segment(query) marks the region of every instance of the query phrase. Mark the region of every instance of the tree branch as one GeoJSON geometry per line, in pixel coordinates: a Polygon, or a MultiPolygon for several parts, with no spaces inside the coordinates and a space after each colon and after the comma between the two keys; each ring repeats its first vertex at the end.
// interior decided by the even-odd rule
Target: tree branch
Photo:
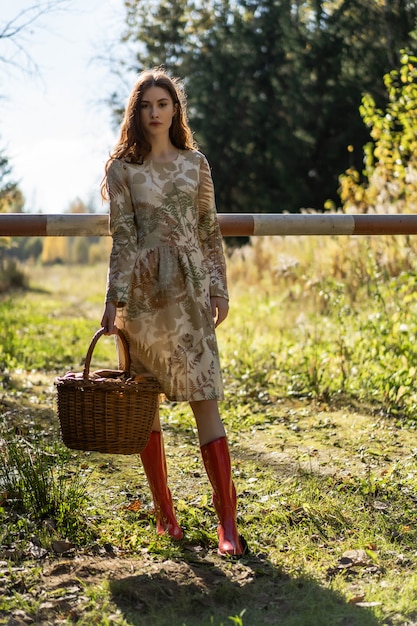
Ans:
{"type": "Polygon", "coordinates": [[[65,10],[70,3],[69,0],[49,0],[45,2],[40,1],[20,11],[16,16],[9,20],[0,24],[0,44],[8,42],[12,47],[9,53],[5,53],[0,54],[0,64],[5,65],[10,65],[24,72],[32,72],[39,73],[39,69],[31,55],[27,50],[28,38],[33,36],[36,29],[42,29],[43,27],[41,20],[45,15],[55,14],[65,10]]]}

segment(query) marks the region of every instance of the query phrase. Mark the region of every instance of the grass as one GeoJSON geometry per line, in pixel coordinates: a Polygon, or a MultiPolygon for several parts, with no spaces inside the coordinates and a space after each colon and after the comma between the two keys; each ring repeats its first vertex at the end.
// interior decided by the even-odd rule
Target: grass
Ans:
{"type": "Polygon", "coordinates": [[[80,524],[80,511],[86,503],[87,496],[86,479],[79,471],[71,470],[68,453],[54,442],[54,447],[40,444],[35,437],[31,442],[21,436],[17,436],[4,432],[2,440],[0,463],[0,482],[3,503],[13,503],[13,509],[23,522],[44,522],[51,534],[58,534],[73,540],[85,540],[86,528],[80,524]]]}
{"type": "MultiPolygon", "coordinates": [[[[238,562],[216,556],[216,517],[211,504],[210,489],[199,454],[195,425],[188,404],[164,403],[162,409],[170,484],[186,539],[178,545],[156,534],[149,490],[138,458],[68,451],[59,443],[53,379],[67,370],[80,371],[88,344],[100,321],[106,266],[31,268],[29,290],[1,300],[2,338],[0,396],[3,456],[0,465],[2,539],[0,543],[0,624],[20,615],[36,624],[94,624],[200,626],[216,625],[261,626],[273,623],[285,626],[410,625],[417,621],[416,533],[417,497],[417,432],[415,426],[415,336],[417,332],[413,241],[408,239],[258,238],[249,246],[232,254],[228,262],[232,298],[230,316],[218,332],[227,396],[221,408],[229,439],[239,503],[239,525],[249,544],[251,552],[238,562]]],[[[116,365],[112,338],[101,339],[92,359],[97,367],[116,365]]]]}

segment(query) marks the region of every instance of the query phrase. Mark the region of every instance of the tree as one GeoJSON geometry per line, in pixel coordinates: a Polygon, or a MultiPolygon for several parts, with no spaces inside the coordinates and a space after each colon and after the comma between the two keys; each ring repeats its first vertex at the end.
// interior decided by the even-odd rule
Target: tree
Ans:
{"type": "MultiPolygon", "coordinates": [[[[208,0],[204,5],[190,0],[155,0],[150,4],[141,0],[130,0],[125,3],[127,12],[125,40],[132,55],[122,61],[123,70],[139,71],[144,68],[162,64],[172,73],[184,77],[189,97],[190,120],[202,149],[207,155],[212,166],[219,210],[226,212],[295,212],[304,207],[321,210],[328,199],[332,207],[338,200],[338,178],[350,164],[360,168],[359,150],[370,138],[359,113],[362,94],[368,91],[380,106],[385,105],[386,93],[380,86],[382,76],[391,69],[400,49],[412,41],[417,15],[417,3],[403,0],[208,0]],[[354,147],[353,153],[346,150],[348,144],[354,147]]],[[[114,97],[112,102],[118,121],[123,107],[114,97]]]]}
{"type": "Polygon", "coordinates": [[[341,184],[340,191],[342,203],[347,211],[373,212],[417,212],[417,57],[403,51],[399,66],[384,76],[383,83],[388,93],[388,105],[383,109],[378,107],[373,97],[369,94],[364,95],[360,111],[364,122],[370,130],[371,140],[364,146],[364,168],[361,173],[354,167],[349,168],[340,180],[341,184]]]}
{"type": "Polygon", "coordinates": [[[228,212],[278,212],[290,210],[296,199],[301,181],[295,182],[287,172],[293,171],[303,158],[302,140],[294,134],[292,112],[296,106],[297,93],[291,71],[292,62],[288,55],[290,48],[294,53],[301,45],[299,31],[291,16],[289,0],[262,0],[231,8],[227,1],[218,6],[214,27],[202,35],[201,44],[192,56],[189,83],[192,123],[203,149],[208,155],[213,168],[219,209],[228,212]]]}
{"type": "Polygon", "coordinates": [[[18,187],[17,183],[12,180],[11,175],[11,167],[8,158],[0,151],[0,213],[11,212],[21,212],[24,204],[24,198],[22,193],[18,187]]]}

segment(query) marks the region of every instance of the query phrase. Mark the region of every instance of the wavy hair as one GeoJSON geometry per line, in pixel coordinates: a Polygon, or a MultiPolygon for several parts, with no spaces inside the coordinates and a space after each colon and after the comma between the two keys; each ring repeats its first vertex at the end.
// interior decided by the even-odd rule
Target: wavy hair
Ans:
{"type": "Polygon", "coordinates": [[[176,108],[169,132],[169,136],[172,143],[177,149],[188,150],[197,148],[188,122],[186,104],[186,96],[182,82],[178,79],[170,77],[163,68],[159,67],[141,72],[131,92],[120,128],[120,133],[118,141],[112,151],[105,165],[105,174],[101,184],[101,191],[103,198],[107,199],[106,183],[108,166],[113,159],[121,159],[133,163],[142,163],[151,150],[151,145],[144,130],[140,113],[143,96],[147,89],[154,86],[159,87],[168,92],[176,108]]]}

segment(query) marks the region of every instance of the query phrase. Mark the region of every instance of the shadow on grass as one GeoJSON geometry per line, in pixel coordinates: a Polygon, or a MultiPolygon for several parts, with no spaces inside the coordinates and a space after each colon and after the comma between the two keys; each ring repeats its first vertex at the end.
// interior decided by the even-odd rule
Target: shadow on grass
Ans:
{"type": "Polygon", "coordinates": [[[113,601],[121,611],[127,623],[136,626],[225,626],[233,623],[245,626],[268,626],[272,625],[297,626],[377,626],[379,623],[369,608],[355,606],[346,602],[338,593],[321,587],[316,581],[304,576],[290,577],[268,561],[261,558],[249,556],[231,563],[227,568],[208,556],[199,560],[167,561],[155,565],[154,572],[136,573],[124,578],[108,582],[113,601]],[[241,614],[242,623],[235,618],[241,614]]]}

